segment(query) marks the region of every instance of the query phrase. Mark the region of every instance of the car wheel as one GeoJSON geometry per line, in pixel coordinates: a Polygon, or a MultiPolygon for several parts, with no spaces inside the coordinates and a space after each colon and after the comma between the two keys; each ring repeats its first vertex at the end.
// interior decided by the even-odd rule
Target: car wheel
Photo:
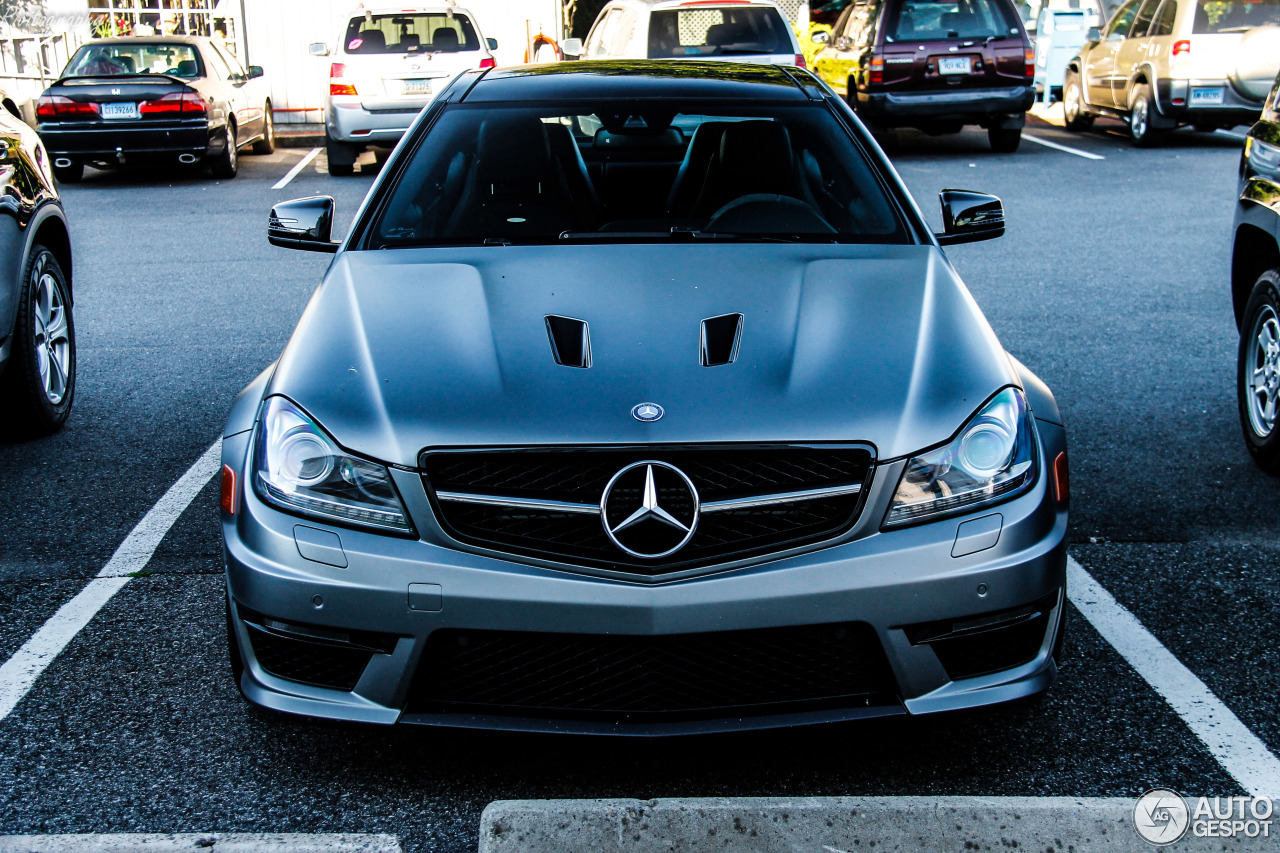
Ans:
{"type": "Polygon", "coordinates": [[[1078,132],[1087,130],[1093,125],[1093,116],[1086,112],[1084,102],[1082,88],[1078,74],[1068,73],[1065,79],[1063,96],[1065,127],[1068,131],[1078,132]]]}
{"type": "Polygon", "coordinates": [[[1268,473],[1280,476],[1280,348],[1280,270],[1272,269],[1262,274],[1253,288],[1245,310],[1238,353],[1237,390],[1239,413],[1247,448],[1258,466],[1268,473]]]}
{"type": "Polygon", "coordinates": [[[1022,128],[1007,129],[993,127],[988,129],[989,142],[992,150],[998,153],[1013,153],[1019,148],[1022,128]]]}
{"type": "Polygon", "coordinates": [[[224,127],[224,139],[225,143],[224,150],[213,158],[211,162],[211,170],[214,177],[221,178],[232,178],[236,176],[238,169],[237,137],[235,127],[229,123],[224,127]]]}
{"type": "Polygon", "coordinates": [[[1165,133],[1163,128],[1158,127],[1159,119],[1156,115],[1150,88],[1147,84],[1140,84],[1135,87],[1130,109],[1129,124],[1130,133],[1133,143],[1138,147],[1153,147],[1163,140],[1165,133]]]}
{"type": "Polygon", "coordinates": [[[53,166],[52,169],[55,179],[61,183],[78,183],[83,179],[84,167],[84,163],[75,163],[65,167],[53,166]]]}
{"type": "Polygon", "coordinates": [[[351,176],[354,172],[354,165],[358,152],[353,152],[350,146],[335,141],[326,136],[326,155],[328,163],[328,171],[331,176],[351,176]]]}
{"type": "Polygon", "coordinates": [[[264,119],[263,138],[253,144],[253,153],[262,155],[274,153],[275,148],[274,121],[269,101],[264,107],[264,119]]]}
{"type": "Polygon", "coordinates": [[[69,414],[75,390],[76,360],[74,325],[66,277],[53,253],[37,243],[23,273],[11,355],[2,377],[3,393],[13,415],[8,424],[18,435],[42,435],[52,433],[62,426],[69,414]]]}

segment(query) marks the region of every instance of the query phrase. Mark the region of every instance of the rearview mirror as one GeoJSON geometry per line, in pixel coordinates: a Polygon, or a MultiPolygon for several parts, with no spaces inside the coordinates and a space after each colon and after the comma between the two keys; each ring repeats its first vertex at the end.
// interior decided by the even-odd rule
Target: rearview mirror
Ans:
{"type": "Polygon", "coordinates": [[[250,65],[247,70],[249,79],[254,79],[264,77],[264,71],[262,67],[257,65],[250,65]]]}
{"type": "Polygon", "coordinates": [[[828,44],[830,41],[830,32],[825,30],[821,30],[811,34],[810,40],[815,44],[824,45],[828,44]]]}
{"type": "Polygon", "coordinates": [[[499,47],[497,39],[491,38],[486,38],[486,42],[489,50],[495,50],[499,47]]]}
{"type": "Polygon", "coordinates": [[[566,57],[577,58],[583,55],[583,48],[581,39],[575,38],[571,38],[564,40],[561,44],[561,48],[562,54],[566,57]]]}
{"type": "Polygon", "coordinates": [[[1101,40],[1101,36],[1098,27],[1094,26],[1088,29],[1086,37],[1087,41],[1092,42],[1097,42],[1101,40]]]}
{"type": "Polygon", "coordinates": [[[329,54],[329,50],[326,44],[322,43],[310,43],[308,50],[310,55],[315,56],[326,56],[329,54]]]}
{"type": "Polygon", "coordinates": [[[1002,236],[1005,231],[1005,220],[1002,202],[998,197],[984,193],[953,189],[943,189],[939,195],[944,224],[944,233],[934,235],[940,245],[949,245],[987,240],[1002,236]]]}
{"type": "Polygon", "coordinates": [[[331,253],[336,252],[339,244],[330,240],[335,204],[333,197],[323,196],[297,199],[276,204],[270,211],[267,236],[272,245],[288,248],[331,253]]]}

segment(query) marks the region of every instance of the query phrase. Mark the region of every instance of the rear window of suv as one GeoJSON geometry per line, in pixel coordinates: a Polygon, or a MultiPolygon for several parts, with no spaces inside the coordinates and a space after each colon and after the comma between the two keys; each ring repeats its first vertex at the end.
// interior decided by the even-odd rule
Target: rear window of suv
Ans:
{"type": "Polygon", "coordinates": [[[1198,34],[1227,33],[1240,33],[1259,26],[1280,24],[1280,0],[1260,0],[1256,2],[1223,2],[1219,0],[1199,0],[1193,25],[1193,33],[1198,34]]]}
{"type": "Polygon", "coordinates": [[[790,54],[792,49],[785,22],[777,11],[772,7],[700,8],[654,11],[651,16],[648,54],[650,58],[666,58],[766,54],[790,54]]]}
{"type": "Polygon", "coordinates": [[[892,11],[886,31],[886,42],[933,41],[955,39],[984,39],[1019,35],[1019,26],[1012,8],[998,0],[906,0],[892,11]]]}
{"type": "Polygon", "coordinates": [[[450,52],[479,50],[479,39],[469,19],[463,14],[450,14],[442,13],[405,13],[390,15],[369,15],[352,18],[348,25],[344,41],[345,52],[349,54],[385,54],[419,52],[450,52]]]}

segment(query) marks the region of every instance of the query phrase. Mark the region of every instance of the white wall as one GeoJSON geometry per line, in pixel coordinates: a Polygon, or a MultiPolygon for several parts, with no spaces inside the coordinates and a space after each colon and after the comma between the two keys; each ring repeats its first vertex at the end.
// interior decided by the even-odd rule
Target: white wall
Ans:
{"type": "MultiPolygon", "coordinates": [[[[277,125],[300,123],[323,124],[322,108],[328,79],[330,57],[311,57],[306,49],[311,42],[324,42],[333,48],[355,4],[352,0],[244,0],[246,20],[244,24],[249,62],[263,67],[271,83],[273,108],[277,125]]],[[[524,61],[526,24],[534,35],[540,31],[553,38],[559,39],[561,17],[560,0],[460,0],[458,6],[470,10],[484,37],[498,39],[499,45],[495,55],[499,65],[519,64],[524,61]]],[[[382,3],[368,3],[372,7],[382,3]]]]}

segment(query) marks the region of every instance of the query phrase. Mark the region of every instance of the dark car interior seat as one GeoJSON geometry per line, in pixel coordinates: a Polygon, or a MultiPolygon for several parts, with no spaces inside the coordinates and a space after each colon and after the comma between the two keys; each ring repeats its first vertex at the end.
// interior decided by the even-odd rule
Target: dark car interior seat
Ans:
{"type": "Polygon", "coordinates": [[[421,38],[416,34],[408,33],[401,36],[397,47],[399,52],[407,52],[419,49],[421,44],[421,38]]]}
{"type": "Polygon", "coordinates": [[[701,189],[690,214],[695,218],[708,218],[727,203],[743,196],[762,194],[787,196],[807,201],[787,130],[782,124],[771,121],[742,121],[728,124],[721,137],[719,149],[709,163],[701,189]]]}
{"type": "Polygon", "coordinates": [[[175,70],[176,76],[193,77],[198,74],[198,66],[195,60],[182,60],[177,65],[175,70]]]}
{"type": "Polygon", "coordinates": [[[460,42],[458,33],[455,29],[448,27],[438,27],[433,30],[431,44],[431,50],[435,51],[450,52],[457,52],[460,48],[460,42]]]}
{"type": "Polygon", "coordinates": [[[357,37],[362,41],[359,47],[354,49],[348,48],[349,52],[364,53],[377,53],[384,52],[386,47],[386,40],[384,32],[379,29],[361,30],[357,37]]]}
{"type": "Polygon", "coordinates": [[[134,73],[136,70],[136,66],[133,58],[126,55],[120,55],[113,58],[123,67],[125,73],[134,73]]]}
{"type": "Polygon", "coordinates": [[[585,223],[592,228],[602,220],[602,205],[596,189],[589,175],[585,161],[569,127],[558,123],[544,124],[553,160],[576,207],[585,223]]]}
{"type": "Polygon", "coordinates": [[[475,158],[458,204],[446,229],[450,236],[495,237],[543,236],[583,227],[584,221],[552,156],[546,125],[538,119],[529,117],[490,118],[482,124],[478,135],[475,158]]]}
{"type": "Polygon", "coordinates": [[[693,208],[698,199],[711,160],[719,148],[722,135],[731,122],[705,121],[695,129],[667,199],[666,212],[669,217],[682,219],[691,217],[693,208]]]}

